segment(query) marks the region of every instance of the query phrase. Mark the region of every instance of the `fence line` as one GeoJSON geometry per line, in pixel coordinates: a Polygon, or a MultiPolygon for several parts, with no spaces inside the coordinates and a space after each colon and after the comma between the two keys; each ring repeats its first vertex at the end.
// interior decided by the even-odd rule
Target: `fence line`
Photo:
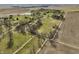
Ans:
{"type": "MultiPolygon", "coordinates": [[[[3,33],[1,37],[3,37],[3,35],[5,35],[10,31],[7,31],[3,33]]],[[[18,25],[19,27],[19,24],[17,25],[10,30],[11,31],[13,31],[18,25]]]]}
{"type": "Polygon", "coordinates": [[[36,54],[38,54],[44,46],[48,40],[49,39],[46,39],[39,49],[36,51],[36,54]]]}
{"type": "MultiPolygon", "coordinates": [[[[34,38],[31,38],[27,41],[20,47],[15,51],[12,53],[15,54],[25,47],[25,45],[26,45],[34,38]]],[[[41,46],[36,52],[36,54],[39,53],[44,46],[47,42],[49,39],[46,39],[41,46]]],[[[12,31],[20,24],[18,24],[9,31],[12,31]]],[[[58,31],[58,29],[57,29],[55,34],[54,35],[53,39],[52,39],[53,41],[58,31]]],[[[2,36],[8,33],[8,31],[7,31],[5,32],[4,32],[2,36]]],[[[60,27],[62,23],[63,22],[61,22],[58,28],[60,28],[60,27]]],[[[58,43],[60,43],[59,41],[58,43]]],[[[61,44],[63,44],[62,42],[61,44]]]]}
{"type": "MultiPolygon", "coordinates": [[[[42,49],[46,43],[49,39],[46,39],[42,45],[37,51],[36,54],[38,54],[42,49]]],[[[57,29],[55,35],[54,33],[54,37],[50,40],[54,40],[54,39],[59,30],[57,29]]],[[[62,24],[62,22],[61,22],[58,28],[60,28],[62,24]]]]}
{"type": "MultiPolygon", "coordinates": [[[[46,39],[42,45],[37,51],[36,54],[38,54],[42,49],[46,43],[49,39],[46,39]]],[[[57,30],[52,40],[54,40],[55,37],[58,31],[59,30],[57,30]]]]}
{"type": "MultiPolygon", "coordinates": [[[[25,47],[25,45],[27,45],[32,39],[31,37],[29,40],[25,42],[22,46],[12,53],[15,54],[19,52],[19,51],[25,47]]],[[[46,39],[39,49],[36,51],[36,54],[38,54],[42,49],[49,39],[46,39]]],[[[58,31],[58,29],[57,29],[55,34],[54,35],[53,39],[52,39],[53,41],[58,31]]],[[[62,24],[62,21],[59,26],[59,29],[62,24]]]]}
{"type": "Polygon", "coordinates": [[[20,47],[15,51],[12,53],[15,54],[25,47],[25,45],[26,45],[34,38],[31,38],[27,41],[20,47]]]}
{"type": "Polygon", "coordinates": [[[58,43],[69,47],[72,48],[79,50],[79,47],[68,44],[63,42],[57,41],[55,42],[58,43]]]}

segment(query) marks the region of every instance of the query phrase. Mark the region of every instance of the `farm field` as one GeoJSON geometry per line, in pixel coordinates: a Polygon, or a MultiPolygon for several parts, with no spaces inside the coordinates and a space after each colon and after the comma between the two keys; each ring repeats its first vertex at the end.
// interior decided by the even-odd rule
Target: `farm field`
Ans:
{"type": "MultiPolygon", "coordinates": [[[[72,7],[73,6],[69,7],[58,8],[64,10],[65,14],[65,20],[62,24],[60,28],[60,31],[58,33],[58,39],[57,37],[56,42],[52,42],[55,44],[51,45],[49,41],[46,43],[46,45],[39,54],[78,54],[79,52],[79,42],[78,44],[79,40],[79,33],[78,35],[79,30],[78,32],[79,28],[78,26],[79,24],[79,16],[78,18],[79,14],[79,8],[78,7],[72,8],[72,7]],[[56,47],[53,46],[56,45],[56,47]]],[[[75,5],[74,4],[74,6],[75,6],[75,5]]]]}
{"type": "Polygon", "coordinates": [[[79,30],[78,32],[79,27],[78,29],[79,22],[78,18],[79,19],[78,15],[79,17],[79,12],[77,11],[72,11],[67,13],[65,22],[63,24],[62,29],[61,27],[62,33],[60,39],[60,41],[64,43],[70,45],[68,46],[70,47],[59,44],[61,45],[58,46],[62,47],[58,50],[63,51],[63,53],[79,53],[79,48],[78,50],[79,45],[78,41],[79,42],[78,38],[79,40],[79,33],[78,35],[79,30]]]}
{"type": "Polygon", "coordinates": [[[66,13],[65,20],[61,26],[60,29],[57,40],[57,42],[53,43],[58,46],[55,48],[51,46],[53,45],[50,45],[49,41],[48,43],[44,49],[42,49],[44,50],[40,52],[43,54],[79,54],[79,42],[78,44],[79,40],[78,41],[79,35],[78,37],[79,33],[78,35],[78,28],[79,22],[78,18],[79,20],[78,14],[79,16],[79,12],[75,10],[73,11],[68,11],[70,12],[66,13]]]}
{"type": "Polygon", "coordinates": [[[78,34],[79,30],[79,7],[78,7],[79,5],[67,5],[61,4],[63,5],[50,5],[28,6],[24,5],[18,6],[11,6],[11,8],[6,8],[0,9],[0,54],[78,54],[79,52],[79,32],[78,34]]]}
{"type": "MultiPolygon", "coordinates": [[[[41,46],[46,39],[48,39],[52,38],[54,34],[52,33],[57,29],[59,25],[62,21],[64,17],[64,15],[63,17],[64,12],[63,10],[59,10],[47,9],[38,9],[34,10],[31,10],[28,15],[24,14],[9,14],[5,16],[1,16],[0,19],[0,54],[10,54],[14,53],[19,54],[32,54],[37,52],[40,47],[41,49],[41,46]]],[[[26,12],[28,13],[27,10],[26,12]]],[[[13,12],[15,12],[14,10],[13,12]]]]}

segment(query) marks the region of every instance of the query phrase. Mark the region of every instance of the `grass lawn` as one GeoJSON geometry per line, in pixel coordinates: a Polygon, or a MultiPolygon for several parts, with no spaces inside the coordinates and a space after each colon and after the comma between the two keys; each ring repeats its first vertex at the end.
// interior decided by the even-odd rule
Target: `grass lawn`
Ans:
{"type": "MultiPolygon", "coordinates": [[[[61,21],[51,18],[51,15],[53,14],[49,13],[48,15],[45,15],[42,21],[43,25],[38,29],[38,32],[41,33],[47,34],[53,30],[56,30],[52,27],[56,25],[58,26],[59,25],[61,21]],[[48,16],[49,16],[49,17],[48,18],[48,16]]],[[[42,39],[37,38],[39,37],[34,37],[31,42],[30,42],[20,51],[17,53],[21,53],[26,54],[27,52],[27,54],[31,53],[35,53],[39,48],[42,43],[41,42],[42,39]]]]}
{"type": "Polygon", "coordinates": [[[53,26],[58,25],[59,25],[60,21],[54,19],[49,17],[45,17],[42,22],[43,22],[43,24],[40,28],[39,30],[38,28],[38,32],[41,33],[45,33],[45,34],[50,32],[50,31],[54,30],[53,26]]]}
{"type": "MultiPolygon", "coordinates": [[[[9,41],[8,36],[8,35],[7,33],[1,41],[0,44],[0,53],[3,53],[1,54],[6,53],[4,54],[8,53],[8,54],[12,53],[18,49],[18,48],[22,46],[22,43],[23,45],[26,41],[27,43],[27,39],[28,40],[33,36],[32,41],[27,44],[23,49],[18,52],[19,53],[23,54],[22,53],[24,54],[25,53],[29,54],[27,53],[34,53],[41,47],[39,46],[43,43],[41,41],[43,40],[31,34],[27,33],[29,34],[24,35],[15,31],[13,31],[13,41],[14,43],[12,48],[8,49],[7,48],[7,42],[9,41]]],[[[52,27],[56,25],[58,26],[61,21],[54,19],[51,17],[52,13],[47,13],[49,14],[43,15],[42,21],[43,25],[37,30],[39,33],[47,34],[53,30],[56,30],[52,27]]],[[[33,19],[29,19],[33,17],[31,16],[26,16],[29,18],[25,19],[25,16],[13,16],[14,21],[12,22],[16,21],[17,23],[19,21],[20,22],[24,21],[22,22],[31,20],[33,19]],[[19,20],[17,20],[18,17],[19,20]]],[[[16,26],[15,24],[13,27],[16,26]]],[[[34,22],[33,20],[32,24],[34,22]]]]}
{"type": "Polygon", "coordinates": [[[4,39],[1,40],[0,45],[0,53],[12,53],[17,49],[24,43],[29,39],[31,38],[31,35],[27,34],[29,35],[24,35],[20,33],[14,32],[13,33],[13,40],[14,44],[12,48],[11,49],[7,49],[7,43],[9,40],[7,35],[5,35],[4,39]]]}
{"type": "Polygon", "coordinates": [[[37,38],[39,37],[35,37],[32,39],[33,40],[29,42],[23,49],[18,52],[18,54],[20,53],[23,54],[21,53],[26,54],[32,53],[31,54],[36,52],[39,48],[42,43],[41,42],[42,39],[37,38]]]}

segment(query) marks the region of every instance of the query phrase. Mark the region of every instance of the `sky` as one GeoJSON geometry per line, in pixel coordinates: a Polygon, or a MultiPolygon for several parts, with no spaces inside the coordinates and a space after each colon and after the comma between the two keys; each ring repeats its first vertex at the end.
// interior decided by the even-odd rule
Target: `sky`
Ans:
{"type": "Polygon", "coordinates": [[[79,4],[74,5],[70,5],[66,4],[68,5],[62,4],[58,5],[60,4],[0,4],[0,9],[3,8],[12,8],[12,6],[17,6],[26,7],[39,6],[46,6],[59,7],[71,7],[69,6],[74,7],[79,7],[79,4]]]}

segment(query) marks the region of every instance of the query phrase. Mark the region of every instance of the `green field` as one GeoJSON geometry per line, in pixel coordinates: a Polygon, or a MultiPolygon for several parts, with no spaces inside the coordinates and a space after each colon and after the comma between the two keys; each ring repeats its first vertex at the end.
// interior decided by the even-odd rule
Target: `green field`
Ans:
{"type": "MultiPolygon", "coordinates": [[[[19,48],[23,45],[21,44],[23,44],[29,40],[31,38],[33,39],[26,45],[25,45],[23,49],[22,49],[18,52],[16,53],[24,54],[25,53],[29,53],[27,54],[32,53],[34,53],[39,49],[42,44],[42,40],[44,39],[38,37],[37,35],[34,35],[29,32],[25,31],[28,33],[24,34],[15,30],[12,30],[13,36],[13,44],[12,48],[7,48],[7,45],[9,41],[9,37],[7,32],[3,37],[0,42],[0,53],[3,53],[1,54],[5,53],[6,55],[6,53],[10,54],[14,52],[19,48]]],[[[31,21],[30,25],[31,23],[33,25],[36,20],[41,19],[42,25],[40,27],[36,26],[39,28],[34,30],[38,32],[38,34],[42,33],[43,34],[47,34],[56,29],[52,27],[54,27],[59,25],[61,21],[62,22],[63,21],[52,18],[53,13],[51,11],[49,10],[44,11],[43,9],[43,11],[35,10],[38,12],[33,12],[36,14],[34,15],[29,15],[31,16],[23,15],[15,15],[11,18],[13,19],[8,19],[11,21],[12,25],[11,27],[13,28],[17,26],[18,22],[20,25],[22,23],[24,27],[24,23],[31,21]],[[49,13],[46,12],[50,11],[49,13]]],[[[0,30],[1,31],[5,32],[4,33],[9,30],[8,29],[8,27],[7,29],[4,25],[5,30],[1,30],[0,28],[0,30]]],[[[0,27],[1,28],[4,29],[2,27],[0,27]]]]}

